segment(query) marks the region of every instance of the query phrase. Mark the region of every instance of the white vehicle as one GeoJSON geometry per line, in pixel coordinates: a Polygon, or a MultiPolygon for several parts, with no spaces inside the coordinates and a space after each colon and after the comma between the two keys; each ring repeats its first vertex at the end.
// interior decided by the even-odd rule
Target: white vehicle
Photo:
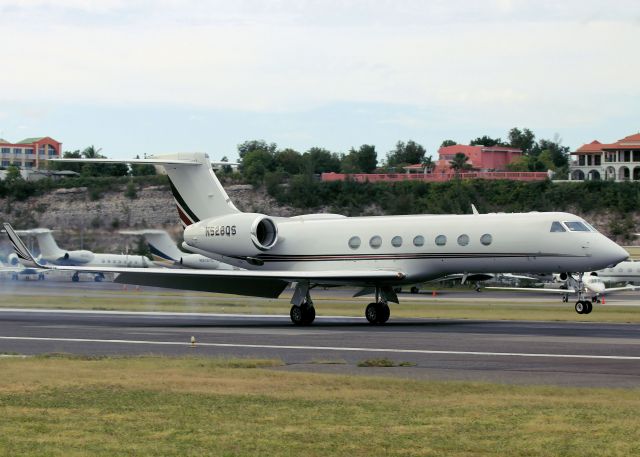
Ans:
{"type": "MultiPolygon", "coordinates": [[[[59,266],[72,266],[83,267],[80,271],[94,274],[94,279],[97,283],[105,278],[103,271],[90,271],[85,267],[119,267],[146,268],[153,264],[149,259],[143,256],[135,255],[104,254],[96,253],[86,250],[79,250],[67,251],[60,248],[53,237],[51,230],[46,228],[38,228],[34,229],[16,231],[21,235],[36,236],[40,250],[40,258],[48,264],[59,266]]],[[[77,269],[72,276],[72,281],[76,282],[79,281],[79,272],[77,269]]]]}
{"type": "MultiPolygon", "coordinates": [[[[127,162],[160,164],[165,167],[181,219],[185,226],[183,247],[187,250],[245,269],[237,271],[122,268],[101,266],[90,271],[119,273],[116,282],[276,298],[291,284],[295,284],[290,315],[294,324],[309,324],[316,318],[310,291],[315,287],[348,285],[374,290],[376,299],[366,307],[365,316],[369,322],[381,324],[387,321],[390,313],[388,302],[398,303],[394,288],[423,282],[450,274],[495,271],[530,273],[556,271],[579,272],[590,271],[616,264],[628,257],[627,252],[575,215],[560,212],[540,213],[350,217],[333,214],[314,214],[287,218],[240,212],[232,203],[214,173],[207,155],[200,153],[184,153],[127,162]]],[[[25,261],[37,263],[9,224],[4,224],[17,254],[25,261]]],[[[73,159],[73,161],[116,162],[108,159],[73,159]]]]}
{"type": "Polygon", "coordinates": [[[607,287],[602,279],[597,272],[587,272],[582,279],[576,275],[563,273],[559,275],[560,280],[564,283],[561,287],[555,288],[530,288],[508,287],[487,287],[487,289],[518,291],[525,291],[552,294],[561,294],[563,302],[568,302],[568,298],[570,294],[578,295],[579,299],[575,304],[575,309],[578,314],[590,314],[593,308],[593,303],[598,303],[603,296],[615,293],[640,290],[640,286],[607,287]],[[591,296],[591,300],[583,299],[587,296],[591,296]]]}
{"type": "Polygon", "coordinates": [[[218,269],[225,270],[230,270],[234,268],[229,265],[225,264],[211,258],[198,254],[187,253],[180,251],[175,243],[166,231],[157,229],[145,229],[141,230],[132,230],[120,231],[120,234],[132,236],[143,236],[148,246],[155,264],[170,268],[218,269]]]}

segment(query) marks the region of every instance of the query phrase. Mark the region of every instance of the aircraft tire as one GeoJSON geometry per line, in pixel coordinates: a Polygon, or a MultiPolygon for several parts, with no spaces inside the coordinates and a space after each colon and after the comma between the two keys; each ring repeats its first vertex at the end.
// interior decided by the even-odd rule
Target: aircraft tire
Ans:
{"type": "Polygon", "coordinates": [[[577,301],[574,307],[576,312],[579,314],[585,314],[585,312],[587,308],[586,302],[580,300],[578,301],[577,301]]]}
{"type": "Polygon", "coordinates": [[[379,303],[370,303],[366,308],[365,312],[365,316],[367,320],[370,324],[384,324],[389,319],[390,315],[390,310],[388,305],[379,303]]]}
{"type": "Polygon", "coordinates": [[[79,276],[76,274],[74,274],[71,279],[72,279],[73,282],[79,282],[79,276]]]}
{"type": "Polygon", "coordinates": [[[294,325],[310,325],[314,321],[315,317],[315,307],[304,304],[299,306],[293,305],[290,310],[290,319],[294,325]]]}
{"type": "Polygon", "coordinates": [[[584,314],[590,314],[592,312],[593,308],[593,304],[591,302],[587,301],[585,302],[586,306],[586,310],[585,310],[584,314]]]}

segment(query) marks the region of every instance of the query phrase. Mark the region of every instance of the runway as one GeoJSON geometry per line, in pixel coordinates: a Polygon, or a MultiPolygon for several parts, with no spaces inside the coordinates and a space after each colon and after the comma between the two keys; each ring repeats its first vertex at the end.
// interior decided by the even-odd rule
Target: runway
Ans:
{"type": "Polygon", "coordinates": [[[280,358],[286,365],[279,369],[406,377],[420,379],[487,381],[506,383],[575,386],[640,387],[640,324],[620,324],[561,322],[455,320],[451,319],[391,319],[387,325],[372,327],[361,317],[320,316],[312,327],[294,327],[287,316],[135,312],[73,311],[0,309],[0,353],[33,354],[60,352],[95,355],[116,354],[126,355],[145,354],[280,358]],[[387,368],[361,368],[356,365],[363,360],[383,357],[398,362],[409,362],[416,366],[387,368]],[[195,348],[190,345],[192,335],[196,340],[195,348]]]}

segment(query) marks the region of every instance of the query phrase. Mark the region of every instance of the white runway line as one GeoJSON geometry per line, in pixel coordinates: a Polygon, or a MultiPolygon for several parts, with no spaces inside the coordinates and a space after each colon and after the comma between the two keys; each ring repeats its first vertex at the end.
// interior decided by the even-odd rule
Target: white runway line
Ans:
{"type": "MultiPolygon", "coordinates": [[[[448,355],[484,356],[543,358],[583,359],[606,360],[619,360],[640,361],[640,356],[617,356],[601,355],[567,354],[521,353],[498,352],[461,351],[426,350],[418,349],[365,348],[353,347],[272,345],[221,343],[210,343],[198,342],[196,346],[210,347],[233,348],[274,349],[351,352],[380,353],[419,354],[448,355]]],[[[72,338],[0,336],[0,340],[27,341],[48,341],[76,343],[104,343],[115,344],[148,345],[190,346],[189,342],[136,340],[103,339],[72,338]]]]}

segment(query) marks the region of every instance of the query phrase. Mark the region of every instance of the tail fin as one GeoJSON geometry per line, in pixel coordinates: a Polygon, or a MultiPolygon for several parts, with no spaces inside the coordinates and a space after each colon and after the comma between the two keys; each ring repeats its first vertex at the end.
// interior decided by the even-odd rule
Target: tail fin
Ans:
{"type": "Polygon", "coordinates": [[[22,264],[28,267],[33,267],[35,268],[42,267],[33,256],[26,246],[17,234],[9,223],[4,223],[3,225],[6,232],[17,256],[22,264]]]}
{"type": "Polygon", "coordinates": [[[183,254],[178,248],[167,232],[163,230],[144,229],[142,230],[120,231],[121,234],[128,235],[138,235],[144,237],[148,245],[154,260],[159,261],[165,261],[178,262],[183,254]]]}
{"type": "Polygon", "coordinates": [[[65,251],[59,248],[52,234],[52,230],[45,228],[38,228],[34,229],[17,231],[16,233],[22,235],[30,235],[36,237],[42,257],[49,259],[58,259],[64,256],[65,251]]]}
{"type": "Polygon", "coordinates": [[[177,153],[165,155],[153,156],[143,159],[118,160],[114,159],[58,159],[53,161],[67,162],[116,163],[133,163],[162,165],[166,170],[181,221],[187,226],[205,219],[239,212],[231,201],[212,169],[208,155],[204,153],[177,153]]]}

